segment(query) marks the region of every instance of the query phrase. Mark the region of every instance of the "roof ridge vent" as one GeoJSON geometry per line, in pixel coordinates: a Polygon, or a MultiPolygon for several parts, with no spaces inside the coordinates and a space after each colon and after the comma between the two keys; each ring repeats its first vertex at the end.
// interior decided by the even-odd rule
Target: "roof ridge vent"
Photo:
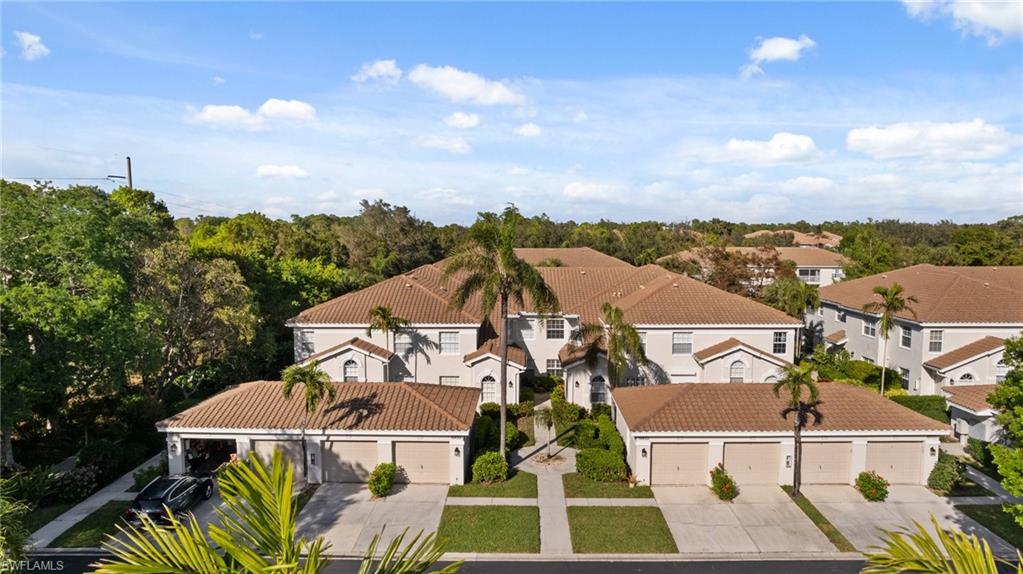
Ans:
{"type": "Polygon", "coordinates": [[[581,275],[586,275],[586,271],[585,269],[581,269],[580,272],[581,275]]]}

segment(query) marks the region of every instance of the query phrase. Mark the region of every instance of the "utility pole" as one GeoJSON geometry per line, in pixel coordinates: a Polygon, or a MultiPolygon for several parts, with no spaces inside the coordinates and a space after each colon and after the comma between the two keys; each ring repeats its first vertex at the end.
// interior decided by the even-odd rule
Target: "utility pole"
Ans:
{"type": "Polygon", "coordinates": [[[132,171],[131,159],[130,156],[126,156],[127,172],[127,183],[129,190],[133,190],[132,171]]]}

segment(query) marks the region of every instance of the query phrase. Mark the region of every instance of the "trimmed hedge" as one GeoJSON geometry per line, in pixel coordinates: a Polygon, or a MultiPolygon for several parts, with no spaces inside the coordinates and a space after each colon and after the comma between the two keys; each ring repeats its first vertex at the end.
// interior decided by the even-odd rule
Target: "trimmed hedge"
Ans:
{"type": "Polygon", "coordinates": [[[722,501],[731,501],[739,495],[739,489],[733,478],[728,473],[724,468],[722,464],[718,463],[710,472],[712,481],[711,488],[715,495],[722,501]]]}
{"type": "Polygon", "coordinates": [[[886,500],[888,493],[889,482],[874,471],[864,471],[859,474],[855,482],[856,489],[859,490],[866,500],[870,501],[879,502],[886,500]]]}
{"type": "Polygon", "coordinates": [[[602,416],[606,416],[610,418],[612,412],[611,405],[599,403],[592,406],[590,417],[595,420],[599,419],[602,416]]]}
{"type": "Polygon", "coordinates": [[[506,481],[509,468],[508,462],[497,452],[487,452],[477,457],[472,466],[473,483],[489,483],[506,481]]]}
{"type": "Polygon", "coordinates": [[[534,404],[532,400],[527,401],[521,401],[521,402],[508,405],[508,412],[509,418],[513,418],[516,420],[523,417],[533,416],[534,410],[534,404]]]}
{"type": "Polygon", "coordinates": [[[597,425],[599,436],[602,446],[612,452],[624,458],[625,453],[625,444],[614,424],[607,415],[601,415],[597,421],[597,425]]]}
{"type": "Polygon", "coordinates": [[[586,477],[597,482],[615,482],[624,481],[627,476],[627,468],[624,460],[620,455],[602,448],[589,448],[578,451],[576,458],[576,471],[586,477]]]}
{"type": "Polygon", "coordinates": [[[519,430],[515,422],[509,421],[506,424],[506,430],[505,445],[507,450],[515,450],[522,447],[527,442],[528,438],[526,434],[519,430]]]}
{"type": "Polygon", "coordinates": [[[575,427],[575,446],[577,449],[598,448],[602,447],[601,441],[598,437],[598,431],[597,427],[593,421],[587,419],[583,419],[578,422],[575,427]]]}
{"type": "Polygon", "coordinates": [[[962,463],[955,457],[940,450],[938,459],[929,476],[928,481],[928,487],[942,493],[947,493],[957,486],[962,480],[962,463]]]}
{"type": "Polygon", "coordinates": [[[373,496],[377,498],[386,497],[390,492],[392,488],[397,470],[396,464],[385,462],[377,465],[369,476],[368,483],[368,487],[373,496]]]}
{"type": "Polygon", "coordinates": [[[990,467],[993,462],[993,457],[991,453],[989,444],[976,438],[968,438],[965,450],[975,461],[983,467],[990,467]]]}
{"type": "Polygon", "coordinates": [[[500,404],[493,402],[488,402],[480,404],[480,415],[491,418],[495,420],[499,420],[500,416],[500,404]]]}
{"type": "Polygon", "coordinates": [[[949,423],[950,419],[947,410],[946,399],[941,396],[895,396],[889,397],[892,401],[935,420],[945,423],[949,423]]]}

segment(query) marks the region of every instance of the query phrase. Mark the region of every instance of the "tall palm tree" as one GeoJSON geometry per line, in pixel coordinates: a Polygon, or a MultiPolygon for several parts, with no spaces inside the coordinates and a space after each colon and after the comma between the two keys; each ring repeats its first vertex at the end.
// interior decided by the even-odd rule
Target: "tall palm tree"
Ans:
{"type": "Polygon", "coordinates": [[[556,295],[536,269],[518,257],[514,252],[521,215],[515,206],[511,205],[499,215],[484,212],[469,230],[467,243],[449,259],[444,271],[446,277],[458,276],[459,284],[455,290],[452,305],[462,309],[478,294],[482,313],[486,316],[492,315],[496,305],[500,350],[500,453],[505,456],[505,448],[507,413],[508,313],[509,300],[523,306],[527,295],[537,313],[544,314],[557,312],[559,305],[556,295]]]}
{"type": "Polygon", "coordinates": [[[798,365],[785,366],[782,377],[773,385],[772,391],[776,397],[780,397],[780,392],[784,389],[788,396],[788,405],[781,411],[781,416],[787,420],[789,414],[794,414],[793,424],[794,438],[794,456],[792,497],[800,497],[802,450],[802,431],[806,426],[811,416],[814,420],[814,424],[818,424],[821,418],[821,414],[817,408],[820,403],[819,398],[819,390],[816,383],[813,363],[804,362],[798,365]],[[807,396],[805,401],[803,394],[805,389],[807,396]]]}
{"type": "Polygon", "coordinates": [[[645,366],[648,362],[641,338],[633,326],[624,320],[622,309],[605,302],[601,308],[601,322],[583,324],[573,335],[574,339],[585,346],[585,355],[587,363],[591,368],[597,365],[600,353],[606,352],[608,364],[608,381],[611,388],[620,386],[630,361],[645,366]]]}
{"type": "Polygon", "coordinates": [[[898,283],[894,283],[890,286],[877,285],[873,289],[873,293],[879,296],[880,300],[867,303],[863,308],[866,312],[880,315],[878,328],[883,338],[882,367],[880,393],[884,396],[885,388],[885,379],[887,370],[889,334],[894,324],[894,320],[898,313],[905,311],[911,314],[915,320],[916,312],[909,304],[919,302],[914,296],[903,297],[904,288],[898,283]]]}
{"type": "MultiPolygon", "coordinates": [[[[385,336],[385,348],[391,352],[391,337],[399,331],[410,327],[411,322],[404,318],[394,315],[392,310],[389,306],[381,305],[377,305],[372,308],[369,313],[370,317],[370,322],[366,330],[366,335],[371,337],[374,330],[378,330],[383,332],[385,336]]],[[[390,381],[389,364],[384,378],[390,381]]]]}
{"type": "MultiPolygon", "coordinates": [[[[143,514],[140,526],[118,526],[122,536],[112,537],[103,545],[112,555],[92,565],[98,574],[150,574],[156,572],[174,572],[180,574],[264,573],[287,574],[315,574],[322,571],[327,562],[323,554],[330,546],[321,536],[309,541],[297,536],[298,506],[293,495],[294,467],[276,450],[269,467],[254,452],[245,460],[226,466],[217,479],[224,505],[213,508],[217,519],[210,522],[205,533],[195,515],[182,522],[169,510],[166,526],[143,514]]],[[[444,553],[445,542],[430,534],[420,540],[421,533],[401,549],[405,533],[391,542],[374,570],[373,566],[379,537],[375,537],[362,562],[360,573],[391,574],[401,572],[424,572],[438,561],[444,553]]],[[[453,574],[462,567],[460,561],[437,571],[442,574],[453,574]]]]}
{"type": "Polygon", "coordinates": [[[313,362],[303,366],[297,365],[290,366],[283,371],[282,376],[283,382],[282,393],[285,400],[289,400],[297,386],[301,385],[304,389],[305,407],[305,415],[302,427],[303,476],[308,480],[308,457],[305,436],[310,416],[325,400],[333,400],[337,393],[337,389],[331,381],[328,374],[321,370],[317,363],[313,362]]]}

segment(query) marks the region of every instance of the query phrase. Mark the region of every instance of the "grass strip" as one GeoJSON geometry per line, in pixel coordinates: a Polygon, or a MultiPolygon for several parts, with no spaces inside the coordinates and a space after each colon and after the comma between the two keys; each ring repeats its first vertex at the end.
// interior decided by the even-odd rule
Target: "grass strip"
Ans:
{"type": "MultiPolygon", "coordinates": [[[[806,497],[801,495],[797,498],[792,499],[795,503],[839,551],[846,552],[856,552],[856,549],[845,537],[806,497]]],[[[791,497],[792,487],[784,484],[781,488],[791,497]]]]}

